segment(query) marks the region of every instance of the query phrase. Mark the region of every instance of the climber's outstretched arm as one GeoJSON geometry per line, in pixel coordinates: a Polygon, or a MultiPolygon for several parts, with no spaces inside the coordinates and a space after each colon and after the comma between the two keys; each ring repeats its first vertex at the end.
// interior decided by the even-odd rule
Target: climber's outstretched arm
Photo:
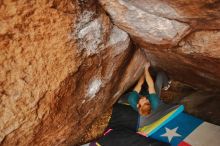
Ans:
{"type": "Polygon", "coordinates": [[[144,77],[145,79],[144,75],[144,73],[140,78],[134,89],[134,92],[135,90],[138,94],[141,90],[141,88],[144,82],[144,77]]]}
{"type": "Polygon", "coordinates": [[[157,93],[155,91],[154,82],[149,72],[150,63],[148,62],[145,66],[145,78],[148,85],[148,88],[149,94],[157,93]]]}

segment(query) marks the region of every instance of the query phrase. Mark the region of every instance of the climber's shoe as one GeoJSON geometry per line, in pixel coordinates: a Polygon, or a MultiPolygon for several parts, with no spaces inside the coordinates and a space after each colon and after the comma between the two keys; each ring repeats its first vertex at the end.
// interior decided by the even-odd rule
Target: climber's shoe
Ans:
{"type": "Polygon", "coordinates": [[[170,88],[172,81],[173,80],[169,80],[167,85],[162,88],[162,89],[166,91],[167,90],[170,88]]]}

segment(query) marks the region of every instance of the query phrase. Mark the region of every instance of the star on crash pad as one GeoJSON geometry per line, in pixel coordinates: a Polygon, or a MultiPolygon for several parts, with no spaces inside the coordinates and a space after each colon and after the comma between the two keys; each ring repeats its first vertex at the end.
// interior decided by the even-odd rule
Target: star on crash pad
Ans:
{"type": "Polygon", "coordinates": [[[166,132],[162,135],[160,136],[163,137],[167,137],[170,143],[174,137],[181,137],[181,135],[176,132],[178,128],[179,127],[177,127],[173,129],[172,130],[166,127],[165,128],[166,132]]]}

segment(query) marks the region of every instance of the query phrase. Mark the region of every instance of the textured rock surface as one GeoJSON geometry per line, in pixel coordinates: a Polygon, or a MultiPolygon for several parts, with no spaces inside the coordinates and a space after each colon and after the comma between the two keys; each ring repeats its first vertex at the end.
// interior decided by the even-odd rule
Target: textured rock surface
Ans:
{"type": "Polygon", "coordinates": [[[164,69],[177,80],[190,84],[195,87],[207,89],[213,87],[218,89],[220,85],[220,43],[219,45],[220,39],[220,31],[199,31],[194,33],[193,33],[184,39],[180,42],[178,47],[174,47],[169,49],[160,49],[152,47],[149,47],[149,50],[145,49],[147,57],[152,61],[152,63],[164,69]]]}
{"type": "Polygon", "coordinates": [[[68,145],[77,143],[80,139],[85,129],[98,115],[111,106],[121,93],[135,81],[143,70],[134,63],[144,61],[146,59],[137,55],[143,55],[138,51],[136,52],[130,48],[130,40],[128,34],[116,27],[112,25],[109,19],[105,13],[99,6],[96,1],[40,1],[24,1],[0,1],[0,8],[0,90],[0,145],[68,145]],[[128,81],[131,76],[134,80],[128,81]]]}
{"type": "Polygon", "coordinates": [[[191,85],[195,87],[207,89],[220,87],[220,46],[219,48],[220,37],[218,29],[220,29],[220,5],[219,1],[209,1],[201,0],[203,1],[193,0],[186,1],[180,0],[169,0],[165,1],[159,0],[99,0],[102,5],[110,16],[115,24],[122,29],[128,32],[136,43],[145,49],[148,59],[152,61],[153,65],[158,66],[166,70],[175,79],[191,85]]]}
{"type": "Polygon", "coordinates": [[[118,26],[114,26],[96,0],[66,0],[60,1],[56,0],[46,1],[39,0],[33,1],[17,1],[0,1],[0,127],[0,145],[72,145],[79,142],[85,130],[93,121],[99,115],[113,104],[121,94],[135,82],[141,74],[146,57],[151,60],[153,65],[163,68],[176,79],[200,88],[220,87],[220,53],[219,44],[220,40],[219,25],[219,1],[191,0],[186,2],[182,0],[169,0],[165,1],[159,0],[98,0],[110,15],[113,22],[118,26]],[[138,45],[142,46],[146,50],[133,49],[129,36],[123,30],[127,31],[138,45]]]}
{"type": "Polygon", "coordinates": [[[195,93],[187,96],[179,102],[185,106],[185,110],[189,113],[204,120],[215,124],[220,125],[220,115],[219,102],[220,104],[219,92],[211,92],[199,91],[195,93]]]}
{"type": "MultiPolygon", "coordinates": [[[[147,43],[160,44],[176,44],[180,39],[182,37],[186,35],[190,28],[187,24],[181,23],[175,20],[166,19],[166,18],[160,16],[156,16],[157,10],[161,10],[159,8],[152,12],[148,12],[147,10],[141,9],[142,7],[146,6],[146,9],[152,9],[152,6],[149,6],[147,2],[142,1],[138,2],[139,1],[117,0],[100,0],[101,4],[104,6],[105,10],[109,13],[112,18],[113,22],[118,26],[129,33],[137,40],[141,40],[147,43]],[[141,7],[136,6],[137,2],[141,7]]],[[[176,12],[171,8],[166,7],[168,8],[164,10],[169,12],[166,13],[169,13],[176,12]]],[[[160,7],[164,7],[163,5],[160,7]]]]}

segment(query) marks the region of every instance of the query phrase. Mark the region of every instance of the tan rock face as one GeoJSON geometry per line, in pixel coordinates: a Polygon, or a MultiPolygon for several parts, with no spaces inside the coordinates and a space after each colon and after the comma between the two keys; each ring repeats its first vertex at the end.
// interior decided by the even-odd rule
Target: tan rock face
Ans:
{"type": "Polygon", "coordinates": [[[195,87],[206,89],[211,88],[217,89],[220,85],[220,47],[219,49],[220,31],[199,31],[194,33],[193,33],[184,39],[180,42],[178,47],[175,47],[171,49],[163,49],[153,48],[149,47],[149,50],[145,49],[146,54],[149,60],[152,60],[152,64],[156,65],[164,69],[177,80],[190,84],[195,87]]]}
{"type": "MultiPolygon", "coordinates": [[[[155,9],[150,12],[144,9],[152,9],[152,6],[148,5],[149,3],[142,1],[138,1],[116,0],[100,0],[100,3],[104,6],[105,10],[109,13],[112,18],[114,23],[119,27],[131,34],[137,40],[141,40],[147,43],[160,44],[176,44],[180,39],[182,37],[186,35],[190,28],[187,24],[179,22],[175,20],[166,19],[166,18],[159,16],[156,15],[158,10],[160,12],[160,8],[155,9]],[[142,8],[142,7],[146,7],[147,8],[143,9],[142,8]]],[[[169,13],[175,12],[175,10],[167,5],[161,3],[161,7],[165,7],[168,14],[169,13]]]]}
{"type": "Polygon", "coordinates": [[[111,106],[117,99],[140,75],[143,69],[138,63],[145,62],[145,59],[140,51],[135,51],[131,49],[131,43],[128,34],[117,27],[112,25],[108,17],[96,1],[43,1],[0,1],[0,8],[0,79],[0,145],[65,145],[76,144],[83,135],[85,129],[97,116],[111,106]],[[133,76],[133,80],[129,79],[133,76]]]}
{"type": "Polygon", "coordinates": [[[220,51],[219,47],[220,37],[218,29],[219,29],[220,17],[219,9],[220,11],[219,1],[201,1],[193,0],[195,1],[170,0],[166,1],[158,0],[99,0],[107,13],[109,13],[115,25],[129,33],[136,44],[137,44],[144,48],[148,59],[151,60],[152,64],[162,68],[168,72],[175,79],[189,84],[195,87],[207,89],[213,88],[218,89],[220,86],[220,51]]]}
{"type": "Polygon", "coordinates": [[[213,92],[198,91],[200,92],[196,92],[184,98],[179,102],[184,105],[185,111],[187,111],[187,113],[189,113],[195,116],[204,120],[212,123],[218,125],[220,124],[220,118],[219,120],[220,115],[219,102],[220,104],[219,92],[213,92]]]}
{"type": "Polygon", "coordinates": [[[174,1],[146,0],[100,0],[101,4],[110,15],[115,24],[114,26],[97,1],[93,0],[66,0],[62,1],[56,0],[44,1],[40,0],[32,1],[17,0],[19,1],[0,1],[0,127],[0,145],[69,145],[73,145],[79,142],[85,130],[95,118],[109,108],[125,90],[133,84],[142,73],[146,57],[151,61],[153,66],[157,66],[163,68],[174,78],[197,87],[203,88],[220,87],[220,57],[219,42],[220,37],[219,30],[219,3],[214,1],[186,1],[178,0],[174,1]],[[145,48],[144,52],[134,48],[126,31],[130,34],[135,43],[145,48]]]}

